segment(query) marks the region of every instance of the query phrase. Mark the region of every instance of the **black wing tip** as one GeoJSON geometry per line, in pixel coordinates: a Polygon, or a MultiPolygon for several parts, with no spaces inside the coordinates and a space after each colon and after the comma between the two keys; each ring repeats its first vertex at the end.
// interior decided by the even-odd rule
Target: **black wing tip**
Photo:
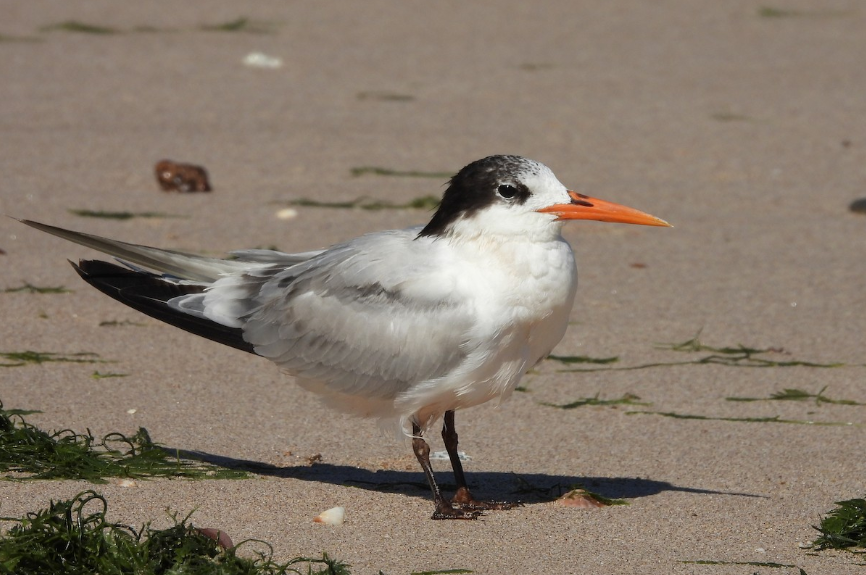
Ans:
{"type": "Polygon", "coordinates": [[[111,263],[100,260],[79,260],[78,264],[69,261],[73,268],[90,285],[112,298],[142,313],[196,335],[251,353],[255,353],[254,346],[243,339],[243,331],[239,328],[228,327],[206,319],[186,314],[168,305],[168,300],[181,295],[203,292],[205,286],[172,283],[155,274],[130,269],[111,263]]]}
{"type": "Polygon", "coordinates": [[[93,280],[109,278],[129,278],[138,277],[143,280],[151,282],[160,278],[154,274],[145,274],[120,266],[116,264],[99,260],[90,260],[80,259],[77,264],[71,260],[67,260],[74,269],[83,279],[89,283],[93,280]]]}

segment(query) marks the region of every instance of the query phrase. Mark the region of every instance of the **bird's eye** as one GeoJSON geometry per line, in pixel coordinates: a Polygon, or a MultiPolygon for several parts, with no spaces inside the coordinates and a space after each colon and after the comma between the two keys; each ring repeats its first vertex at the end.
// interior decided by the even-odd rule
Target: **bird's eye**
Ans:
{"type": "Polygon", "coordinates": [[[516,186],[508,184],[503,184],[498,186],[497,191],[500,196],[506,199],[512,199],[518,194],[518,190],[516,186]]]}

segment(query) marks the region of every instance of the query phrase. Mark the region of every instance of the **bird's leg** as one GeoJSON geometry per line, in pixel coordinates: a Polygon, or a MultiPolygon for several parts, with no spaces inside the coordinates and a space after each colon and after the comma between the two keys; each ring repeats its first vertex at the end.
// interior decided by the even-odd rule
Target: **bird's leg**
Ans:
{"type": "Polygon", "coordinates": [[[430,462],[429,456],[430,450],[429,446],[421,435],[421,430],[418,425],[413,423],[413,435],[412,444],[413,450],[425,474],[432,491],[436,508],[431,519],[475,519],[481,513],[477,511],[466,511],[456,508],[449,502],[444,499],[436,482],[430,462]]]}
{"type": "Polygon", "coordinates": [[[480,510],[488,510],[493,509],[498,510],[509,509],[520,504],[492,501],[478,501],[473,498],[467,484],[458,452],[458,436],[454,422],[454,410],[445,411],[442,433],[443,440],[452,465],[456,486],[456,492],[451,501],[453,505],[463,509],[480,510]]]}
{"type": "Polygon", "coordinates": [[[456,486],[456,492],[451,502],[460,505],[469,503],[472,499],[470,492],[467,485],[464,473],[457,449],[458,447],[458,436],[454,424],[454,410],[445,411],[442,432],[443,440],[452,465],[456,486]]]}

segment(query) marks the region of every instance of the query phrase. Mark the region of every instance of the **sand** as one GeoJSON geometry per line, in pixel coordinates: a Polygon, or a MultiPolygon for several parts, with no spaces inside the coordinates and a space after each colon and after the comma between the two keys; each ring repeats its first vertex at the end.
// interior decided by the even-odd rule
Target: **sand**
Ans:
{"type": "MultiPolygon", "coordinates": [[[[0,293],[0,351],[93,352],[112,364],[49,363],[0,369],[0,398],[7,408],[39,409],[30,419],[42,428],[133,432],[143,425],[161,445],[285,468],[243,481],[139,480],[134,487],[68,481],[0,483],[0,515],[17,516],[93,486],[108,499],[111,519],[167,526],[166,508],[193,516],[194,524],[272,543],[278,559],[329,552],[363,574],[463,568],[479,573],[797,573],[748,565],[696,565],[688,561],[776,562],[815,573],[862,573],[862,559],[843,553],[802,550],[818,533],[812,528],[836,501],[863,496],[866,407],[795,401],[731,402],[726,397],[767,397],[788,387],[864,403],[866,219],[847,207],[866,194],[866,14],[859,2],[523,2],[260,2],[126,3],[3,1],[0,28],[0,212],[143,244],[214,255],[251,246],[303,252],[369,231],[420,224],[430,216],[425,210],[362,210],[298,207],[294,220],[275,217],[291,198],[343,201],[366,197],[398,203],[443,191],[444,177],[352,176],[352,167],[452,173],[474,159],[499,152],[524,155],[544,162],[572,189],[648,211],[675,224],[673,230],[585,222],[566,226],[580,268],[580,285],[569,331],[555,354],[620,358],[611,368],[700,359],[711,352],[675,352],[657,345],[699,338],[705,345],[782,349],[759,356],[775,361],[842,362],[845,367],[750,367],[704,364],[572,373],[556,361],[543,362],[510,401],[456,414],[470,484],[481,497],[520,498],[518,476],[540,488],[578,484],[629,505],[585,510],[538,502],[469,522],[432,522],[429,492],[402,483],[424,481],[407,444],[383,436],[374,422],[335,415],[265,360],[194,337],[129,310],[83,284],[66,263],[95,253],[0,218],[0,287],[66,286],[66,294],[0,293]],[[206,166],[215,190],[208,195],[160,192],[151,169],[163,157],[206,166]],[[79,209],[161,213],[171,217],[116,220],[76,216],[79,209]],[[589,397],[617,400],[629,393],[648,405],[597,405],[566,409],[551,407],[589,397]],[[70,20],[111,27],[113,35],[41,29],[70,20]],[[346,507],[346,523],[333,527],[312,523],[313,516],[336,505],[346,507]],[[252,68],[242,61],[254,51],[282,60],[280,68],[252,68]],[[783,420],[851,422],[850,426],[742,421],[777,416],[783,420]],[[247,17],[252,28],[234,32],[201,29],[247,17]],[[632,410],[706,416],[690,420],[632,410]],[[93,379],[93,371],[128,374],[122,378],[93,379]]],[[[441,481],[451,483],[447,464],[437,463],[441,481]]]]}

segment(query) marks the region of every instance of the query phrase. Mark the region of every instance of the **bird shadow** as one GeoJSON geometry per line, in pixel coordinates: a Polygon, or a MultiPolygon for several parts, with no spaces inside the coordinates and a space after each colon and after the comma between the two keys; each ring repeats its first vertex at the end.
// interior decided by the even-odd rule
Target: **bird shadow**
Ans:
{"type": "MultiPolygon", "coordinates": [[[[582,488],[610,499],[634,499],[670,491],[700,494],[709,494],[756,498],[766,498],[766,495],[729,491],[722,491],[674,485],[668,482],[636,477],[610,477],[555,475],[541,473],[521,474],[510,472],[483,471],[467,473],[468,484],[474,496],[480,499],[500,499],[507,497],[527,504],[549,502],[576,488],[582,488]]],[[[252,474],[351,487],[372,491],[424,498],[430,498],[430,489],[422,471],[372,470],[351,466],[317,462],[305,465],[283,467],[263,462],[239,459],[197,451],[192,452],[180,450],[181,456],[203,461],[219,467],[245,471],[252,474]]],[[[457,488],[451,481],[451,472],[437,472],[437,480],[441,489],[447,493],[457,488]],[[445,476],[450,481],[440,481],[445,476]]]]}

